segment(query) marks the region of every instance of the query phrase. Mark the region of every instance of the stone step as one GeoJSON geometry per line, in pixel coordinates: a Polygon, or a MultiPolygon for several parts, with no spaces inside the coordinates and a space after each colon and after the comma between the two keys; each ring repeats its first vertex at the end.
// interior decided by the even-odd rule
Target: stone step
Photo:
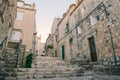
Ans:
{"type": "Polygon", "coordinates": [[[52,59],[48,58],[50,59],[44,58],[36,58],[36,60],[47,62],[45,61],[61,61],[63,60],[56,59],[52,59]]]}
{"type": "Polygon", "coordinates": [[[36,57],[36,60],[44,60],[45,61],[50,60],[54,60],[59,61],[57,60],[62,61],[63,61],[63,60],[56,58],[42,58],[38,57],[40,58],[36,57]]]}
{"type": "MultiPolygon", "coordinates": [[[[69,72],[65,71],[67,72],[62,72],[58,71],[60,72],[45,72],[47,73],[41,72],[43,73],[39,72],[40,73],[36,72],[35,74],[31,74],[27,75],[29,74],[25,75],[26,74],[22,75],[18,75],[18,79],[23,79],[21,80],[25,79],[29,79],[27,78],[32,79],[38,79],[45,78],[58,77],[64,77],[73,76],[77,76],[78,74],[79,73],[68,71],[69,72]]],[[[80,72],[79,75],[81,74],[80,72]]]]}
{"type": "Polygon", "coordinates": [[[27,79],[40,79],[44,78],[44,75],[22,75],[24,76],[20,76],[16,77],[18,78],[18,80],[22,79],[20,80],[27,79]]]}
{"type": "Polygon", "coordinates": [[[50,68],[48,67],[60,66],[67,66],[65,65],[51,65],[46,64],[42,65],[35,65],[31,67],[34,68],[42,68],[47,67],[50,68]]]}
{"type": "Polygon", "coordinates": [[[35,65],[37,66],[33,66],[31,67],[36,69],[39,68],[75,68],[71,66],[61,65],[53,65],[55,66],[51,65],[42,66],[40,65],[35,65]]]}
{"type": "Polygon", "coordinates": [[[64,61],[54,60],[46,60],[48,61],[42,60],[35,60],[39,63],[42,63],[49,62],[53,63],[56,62],[61,63],[66,63],[64,61]],[[53,62],[53,61],[54,61],[54,62],[53,62]]]}
{"type": "Polygon", "coordinates": [[[65,62],[61,61],[49,60],[51,61],[40,61],[36,63],[39,64],[48,63],[51,64],[59,63],[64,64],[62,63],[67,64],[65,62]]]}
{"type": "Polygon", "coordinates": [[[37,69],[33,68],[18,68],[18,70],[16,71],[21,72],[33,72],[37,69]]]}
{"type": "Polygon", "coordinates": [[[79,68],[76,68],[64,66],[55,66],[49,67],[51,66],[45,66],[47,67],[36,68],[24,69],[25,68],[21,69],[18,69],[18,72],[29,72],[42,71],[55,70],[68,71],[69,71],[72,70],[70,71],[76,70],[81,68],[77,67],[79,68]]]}
{"type": "Polygon", "coordinates": [[[74,76],[78,75],[75,73],[66,72],[54,74],[56,73],[52,74],[54,73],[52,73],[46,72],[48,73],[43,74],[39,75],[41,74],[36,75],[38,74],[30,75],[24,75],[16,77],[18,78],[18,80],[22,79],[20,80],[27,79],[37,79],[48,78],[61,77],[74,76]]]}
{"type": "Polygon", "coordinates": [[[78,75],[79,72],[76,71],[80,69],[77,67],[66,64],[65,62],[58,59],[59,58],[47,57],[43,57],[37,56],[36,59],[37,60],[36,64],[32,64],[32,68],[26,68],[28,69],[24,68],[19,68],[18,71],[18,80],[35,80],[33,79],[37,80],[41,80],[43,78],[47,78],[62,77],[74,76],[78,75]]]}
{"type": "Polygon", "coordinates": [[[74,76],[83,75],[87,75],[87,76],[91,74],[87,73],[86,74],[82,72],[77,73],[76,71],[66,71],[64,72],[60,71],[56,72],[58,71],[54,72],[46,72],[44,73],[42,72],[31,74],[18,75],[19,80],[20,79],[21,79],[25,78],[23,79],[31,78],[38,78],[40,76],[41,79],[42,77],[50,75],[50,76],[53,75],[57,77],[61,77],[74,76]]]}
{"type": "Polygon", "coordinates": [[[52,69],[48,69],[46,70],[42,71],[44,70],[37,70],[33,72],[18,72],[18,76],[25,75],[30,75],[39,74],[37,75],[41,74],[45,75],[43,74],[50,74],[48,73],[53,74],[53,73],[55,74],[59,73],[57,74],[62,73],[75,73],[76,71],[77,70],[65,69],[56,69],[50,70],[52,69]]]}
{"type": "Polygon", "coordinates": [[[61,65],[67,65],[64,63],[52,63],[48,62],[50,63],[41,63],[34,65],[37,66],[46,66],[50,65],[54,66],[61,65]]]}
{"type": "Polygon", "coordinates": [[[93,80],[120,80],[120,76],[110,75],[98,75],[94,74],[93,80]]]}
{"type": "Polygon", "coordinates": [[[47,59],[60,59],[57,57],[53,57],[43,56],[45,57],[41,56],[36,56],[36,58],[47,59]]]}

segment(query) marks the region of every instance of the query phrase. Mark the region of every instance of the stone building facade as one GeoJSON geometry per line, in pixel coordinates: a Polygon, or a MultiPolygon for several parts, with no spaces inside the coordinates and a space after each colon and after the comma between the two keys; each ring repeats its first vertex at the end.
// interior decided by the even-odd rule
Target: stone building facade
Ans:
{"type": "Polygon", "coordinates": [[[31,4],[24,3],[26,2],[23,0],[18,0],[17,3],[17,13],[16,18],[13,29],[16,30],[17,30],[17,32],[13,31],[13,34],[12,32],[11,37],[14,41],[10,41],[12,40],[10,39],[8,43],[10,44],[8,45],[12,45],[12,46],[16,44],[16,40],[20,40],[18,42],[20,43],[16,45],[20,45],[19,47],[20,49],[18,50],[19,54],[18,52],[19,60],[19,65],[22,67],[24,67],[26,59],[26,57],[32,50],[32,53],[35,53],[36,37],[36,33],[37,35],[36,30],[36,19],[35,21],[36,14],[35,3],[31,4]]]}
{"type": "Polygon", "coordinates": [[[40,43],[40,54],[38,55],[45,56],[46,54],[45,47],[45,43],[40,43]]]}
{"type": "Polygon", "coordinates": [[[78,13],[80,17],[78,21],[76,22],[78,22],[75,27],[76,27],[77,31],[78,47],[78,52],[77,57],[85,59],[86,58],[88,58],[91,62],[102,61],[100,60],[108,62],[107,64],[105,65],[112,65],[109,62],[115,62],[115,58],[116,56],[116,60],[119,61],[120,52],[118,46],[119,48],[119,23],[120,17],[119,10],[120,4],[119,6],[120,1],[118,0],[115,1],[115,2],[111,0],[93,0],[95,1],[89,0],[84,0],[79,4],[78,8],[75,9],[73,13],[78,10],[79,12],[78,13]]]}
{"type": "Polygon", "coordinates": [[[41,37],[42,36],[38,35],[36,37],[36,54],[39,55],[40,55],[41,42],[41,37]]]}
{"type": "Polygon", "coordinates": [[[86,59],[92,62],[101,61],[107,62],[106,65],[113,65],[109,63],[119,61],[120,57],[119,41],[120,33],[119,28],[120,22],[119,24],[120,18],[120,4],[119,6],[120,2],[119,0],[114,1],[112,0],[76,0],[76,3],[71,5],[66,13],[64,13],[62,20],[59,22],[57,26],[59,40],[58,38],[58,54],[62,57],[60,58],[67,61],[74,60],[86,60],[86,59]]]}
{"type": "Polygon", "coordinates": [[[73,29],[75,23],[74,22],[76,21],[72,20],[75,18],[72,18],[70,14],[71,14],[71,13],[74,9],[76,6],[77,5],[74,4],[70,5],[70,6],[66,13],[63,14],[63,18],[58,25],[58,31],[59,29],[58,33],[59,31],[58,35],[59,33],[59,38],[58,43],[59,51],[60,55],[63,60],[69,61],[75,58],[75,56],[77,49],[77,45],[76,41],[77,43],[76,38],[76,31],[77,30],[73,29]]]}
{"type": "Polygon", "coordinates": [[[58,24],[61,20],[61,18],[54,18],[54,19],[51,29],[51,33],[48,37],[46,41],[47,45],[46,46],[47,51],[46,51],[49,56],[56,57],[60,57],[60,55],[58,53],[58,27],[57,26],[58,24]],[[50,47],[50,44],[52,48],[47,48],[50,47]]]}
{"type": "Polygon", "coordinates": [[[12,30],[14,23],[14,21],[16,17],[16,0],[11,1],[13,0],[3,0],[1,1],[0,2],[0,47],[5,47],[6,45],[6,44],[8,37],[12,30]]]}
{"type": "Polygon", "coordinates": [[[7,48],[7,42],[9,39],[9,37],[12,31],[14,23],[16,16],[16,9],[17,9],[16,5],[17,7],[16,3],[17,5],[17,0],[1,0],[0,3],[0,80],[16,80],[16,63],[17,65],[16,61],[16,57],[17,59],[16,54],[16,50],[11,48],[7,48]]]}
{"type": "Polygon", "coordinates": [[[28,4],[26,3],[22,0],[18,0],[17,5],[17,15],[14,26],[14,29],[20,29],[22,32],[22,45],[25,45],[26,47],[26,52],[30,52],[28,51],[33,48],[33,44],[34,36],[36,33],[36,25],[34,24],[36,24],[35,20],[36,14],[35,4],[34,3],[32,4],[28,4]]]}
{"type": "Polygon", "coordinates": [[[50,33],[46,41],[45,47],[46,55],[50,57],[54,57],[53,48],[53,35],[51,34],[50,33]]]}
{"type": "Polygon", "coordinates": [[[58,50],[58,43],[57,45],[58,39],[58,29],[57,24],[60,22],[61,18],[55,18],[53,22],[51,30],[51,34],[53,37],[52,36],[53,40],[53,56],[55,57],[59,57],[58,50]]]}

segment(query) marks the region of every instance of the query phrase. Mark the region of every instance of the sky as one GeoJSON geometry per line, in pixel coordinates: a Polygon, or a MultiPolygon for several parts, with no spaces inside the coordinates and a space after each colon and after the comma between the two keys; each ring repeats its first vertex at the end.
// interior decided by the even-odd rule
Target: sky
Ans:
{"type": "Polygon", "coordinates": [[[41,34],[41,42],[43,43],[45,42],[47,38],[49,33],[51,32],[51,28],[54,18],[58,17],[61,18],[64,12],[65,13],[67,11],[70,5],[71,4],[75,3],[75,0],[25,0],[26,3],[28,3],[32,4],[34,2],[36,5],[36,11],[37,9],[36,14],[36,26],[37,32],[40,36],[41,34]]]}

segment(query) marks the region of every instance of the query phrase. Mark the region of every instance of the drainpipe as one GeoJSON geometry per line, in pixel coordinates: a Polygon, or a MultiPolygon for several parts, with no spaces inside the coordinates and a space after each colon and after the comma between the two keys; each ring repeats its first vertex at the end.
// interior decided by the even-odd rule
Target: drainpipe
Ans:
{"type": "Polygon", "coordinates": [[[33,52],[36,56],[35,48],[36,44],[36,37],[37,31],[35,34],[34,32],[34,36],[33,45],[33,52]]]}
{"type": "Polygon", "coordinates": [[[117,66],[117,58],[116,57],[114,44],[112,34],[111,30],[108,25],[110,36],[112,49],[113,51],[114,63],[115,61],[115,66],[117,66]]]}
{"type": "Polygon", "coordinates": [[[115,49],[113,40],[112,33],[111,28],[110,30],[111,23],[109,17],[110,13],[108,12],[105,5],[103,5],[105,9],[106,17],[108,20],[108,26],[110,37],[112,50],[113,51],[113,55],[115,64],[116,67],[117,65],[117,61],[115,49]]]}

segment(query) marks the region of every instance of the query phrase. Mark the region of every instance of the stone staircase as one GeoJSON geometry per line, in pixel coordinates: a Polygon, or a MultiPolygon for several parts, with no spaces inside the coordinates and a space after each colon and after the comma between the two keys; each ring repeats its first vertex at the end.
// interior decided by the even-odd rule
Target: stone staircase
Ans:
{"type": "Polygon", "coordinates": [[[76,76],[80,74],[78,73],[82,74],[81,73],[80,71],[79,73],[80,68],[70,65],[66,64],[66,62],[62,61],[57,58],[48,57],[42,56],[44,57],[38,56],[36,58],[37,63],[32,65],[32,68],[26,68],[28,69],[24,68],[19,68],[18,71],[18,80],[39,80],[45,78],[50,78],[61,77],[76,76]]]}
{"type": "Polygon", "coordinates": [[[16,53],[14,49],[8,48],[5,47],[3,50],[0,50],[0,80],[16,80],[17,73],[16,66],[16,53]]]}

